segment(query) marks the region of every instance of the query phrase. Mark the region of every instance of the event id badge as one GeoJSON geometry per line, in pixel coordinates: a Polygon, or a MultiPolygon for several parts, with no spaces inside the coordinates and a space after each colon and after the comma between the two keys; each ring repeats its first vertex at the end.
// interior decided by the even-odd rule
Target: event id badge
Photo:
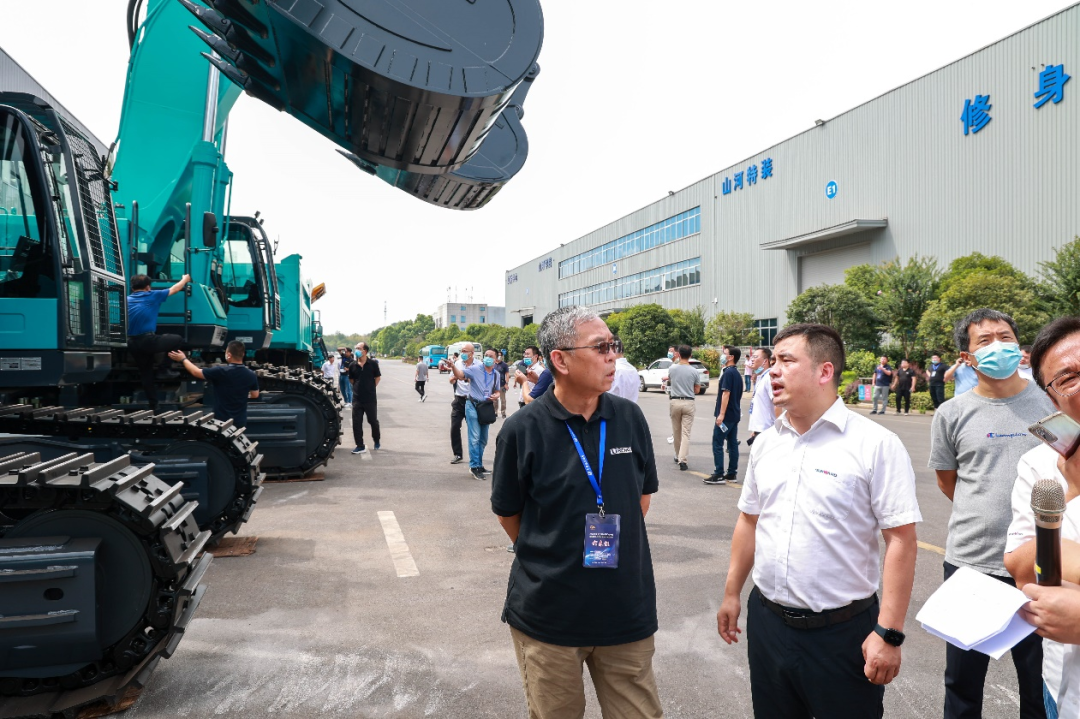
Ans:
{"type": "Polygon", "coordinates": [[[591,513],[586,515],[585,539],[584,543],[583,568],[618,568],[619,554],[620,514],[607,514],[591,513]]]}

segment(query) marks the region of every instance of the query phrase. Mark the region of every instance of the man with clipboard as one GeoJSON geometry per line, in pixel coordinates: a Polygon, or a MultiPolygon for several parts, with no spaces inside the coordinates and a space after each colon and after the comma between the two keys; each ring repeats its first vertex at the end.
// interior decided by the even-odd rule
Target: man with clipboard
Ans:
{"type": "Polygon", "coordinates": [[[638,405],[608,393],[615,375],[615,359],[621,348],[602,319],[586,308],[569,306],[547,315],[539,331],[540,347],[554,379],[554,388],[510,417],[497,437],[492,490],[492,508],[516,548],[502,619],[509,625],[531,717],[582,718],[586,707],[581,664],[588,666],[604,716],[657,719],[663,716],[652,668],[657,623],[655,585],[644,518],[658,483],[649,427],[638,405]]]}

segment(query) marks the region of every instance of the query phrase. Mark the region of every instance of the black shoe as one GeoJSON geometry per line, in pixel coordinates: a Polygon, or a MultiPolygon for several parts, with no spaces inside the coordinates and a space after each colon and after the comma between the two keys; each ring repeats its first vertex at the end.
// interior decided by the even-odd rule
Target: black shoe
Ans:
{"type": "Polygon", "coordinates": [[[679,459],[676,455],[674,458],[674,462],[677,463],[679,463],[679,459]]]}
{"type": "Polygon", "coordinates": [[[483,480],[487,478],[484,473],[480,467],[473,467],[470,471],[475,480],[483,480]]]}
{"type": "Polygon", "coordinates": [[[366,452],[367,451],[365,447],[363,446],[359,446],[353,449],[351,453],[354,454],[361,454],[366,452]]]}
{"type": "Polygon", "coordinates": [[[735,474],[727,474],[722,476],[727,484],[739,484],[740,482],[735,474]]]}
{"type": "Polygon", "coordinates": [[[689,468],[686,462],[681,462],[680,461],[679,466],[680,471],[685,471],[689,468]]]}
{"type": "Polygon", "coordinates": [[[719,485],[724,484],[724,480],[722,475],[713,474],[703,480],[703,483],[711,485],[719,485]]]}
{"type": "Polygon", "coordinates": [[[450,464],[458,464],[462,462],[463,460],[462,456],[456,456],[451,460],[450,464]]]}
{"type": "Polygon", "coordinates": [[[485,467],[481,466],[480,469],[482,473],[486,473],[484,474],[490,473],[490,470],[485,467]]]}

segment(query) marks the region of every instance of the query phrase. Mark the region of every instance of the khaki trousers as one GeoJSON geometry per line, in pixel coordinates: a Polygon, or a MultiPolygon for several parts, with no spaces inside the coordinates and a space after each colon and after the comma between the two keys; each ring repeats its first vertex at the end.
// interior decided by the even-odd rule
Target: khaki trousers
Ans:
{"type": "Polygon", "coordinates": [[[541,642],[511,627],[511,634],[525,692],[530,719],[582,719],[586,705],[585,700],[582,663],[588,666],[604,719],[662,719],[663,715],[658,696],[652,665],[654,650],[654,637],[622,645],[587,647],[565,647],[541,642]]]}
{"type": "Polygon", "coordinates": [[[688,456],[691,432],[696,408],[694,400],[686,399],[672,399],[669,410],[671,419],[675,454],[680,462],[686,462],[688,456]]]}

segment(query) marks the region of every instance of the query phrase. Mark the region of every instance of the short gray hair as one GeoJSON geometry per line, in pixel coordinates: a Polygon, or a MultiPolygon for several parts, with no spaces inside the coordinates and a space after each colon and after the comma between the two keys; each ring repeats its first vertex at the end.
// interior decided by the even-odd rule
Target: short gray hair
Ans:
{"type": "Polygon", "coordinates": [[[572,346],[575,341],[578,326],[585,323],[600,319],[597,313],[584,306],[573,305],[560,308],[548,314],[541,323],[538,333],[538,342],[547,367],[552,370],[551,352],[556,349],[572,346]]]}

